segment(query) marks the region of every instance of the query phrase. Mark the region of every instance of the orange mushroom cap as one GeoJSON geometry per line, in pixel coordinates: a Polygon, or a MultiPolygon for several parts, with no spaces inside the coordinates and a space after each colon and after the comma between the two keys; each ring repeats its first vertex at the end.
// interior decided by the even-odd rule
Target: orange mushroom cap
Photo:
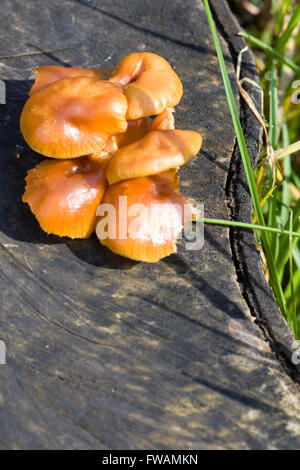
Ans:
{"type": "Polygon", "coordinates": [[[163,58],[158,55],[151,53],[132,53],[121,60],[112,71],[110,81],[122,85],[128,101],[127,119],[130,120],[159,114],[167,107],[172,107],[178,104],[182,96],[183,91],[181,81],[168,62],[163,58]]]}
{"type": "Polygon", "coordinates": [[[118,144],[118,149],[123,147],[131,144],[139,140],[145,136],[149,130],[150,126],[149,118],[141,118],[136,120],[130,120],[127,122],[128,126],[126,131],[116,136],[118,144]]]}
{"type": "Polygon", "coordinates": [[[98,152],[88,155],[89,159],[100,162],[107,161],[115,154],[118,149],[118,145],[117,136],[115,135],[116,136],[111,136],[108,140],[103,149],[98,152]]]}
{"type": "Polygon", "coordinates": [[[33,85],[29,93],[30,96],[36,92],[41,90],[50,84],[56,81],[66,78],[71,78],[83,76],[88,77],[95,78],[101,80],[108,80],[110,76],[112,69],[92,69],[76,68],[59,66],[51,65],[34,68],[33,71],[36,77],[33,85]]]}
{"type": "Polygon", "coordinates": [[[127,101],[119,87],[109,82],[87,77],[76,77],[59,80],[36,92],[29,98],[24,107],[21,116],[20,124],[23,137],[32,149],[46,156],[57,158],[73,158],[97,152],[103,148],[111,135],[125,132],[127,125],[126,119],[127,101]]]}
{"type": "Polygon", "coordinates": [[[184,130],[153,130],[140,140],[117,151],[115,155],[110,160],[107,171],[107,178],[110,184],[123,180],[156,174],[172,168],[176,168],[182,165],[199,152],[202,142],[202,138],[200,134],[194,131],[184,130]]]}
{"type": "Polygon", "coordinates": [[[105,217],[99,217],[96,229],[96,233],[101,243],[115,253],[137,261],[156,262],[162,258],[176,251],[176,240],[186,222],[192,219],[195,210],[190,202],[177,192],[178,182],[175,169],[157,175],[129,180],[109,186],[101,204],[109,204],[116,209],[116,217],[111,218],[115,225],[111,227],[107,237],[102,232],[105,225],[105,217]],[[120,200],[120,196],[126,197],[127,211],[120,200]],[[139,206],[141,211],[134,212],[139,206]]]}
{"type": "Polygon", "coordinates": [[[150,127],[150,123],[148,118],[142,118],[137,120],[127,122],[127,130],[123,133],[110,137],[107,142],[104,148],[100,151],[96,153],[88,155],[90,156],[88,157],[96,161],[101,161],[108,160],[115,154],[118,149],[135,142],[145,136],[150,127]]]}
{"type": "Polygon", "coordinates": [[[92,161],[86,158],[72,160],[44,161],[28,171],[26,179],[26,188],[21,200],[29,204],[31,210],[37,219],[41,227],[45,232],[61,236],[67,236],[71,238],[88,238],[95,229],[96,215],[96,210],[102,198],[107,185],[105,174],[105,164],[92,161]]]}
{"type": "Polygon", "coordinates": [[[175,129],[175,121],[173,113],[175,112],[174,108],[166,108],[163,112],[156,116],[153,120],[150,127],[150,130],[162,130],[175,129]]]}

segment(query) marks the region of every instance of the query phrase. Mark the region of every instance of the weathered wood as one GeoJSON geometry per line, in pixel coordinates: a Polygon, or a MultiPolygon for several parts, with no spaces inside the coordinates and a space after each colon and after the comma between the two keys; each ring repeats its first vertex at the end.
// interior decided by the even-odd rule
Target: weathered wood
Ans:
{"type": "MultiPolygon", "coordinates": [[[[112,449],[161,448],[296,448],[300,444],[299,388],[287,373],[273,349],[277,346],[255,320],[257,307],[246,303],[237,280],[237,244],[231,244],[227,228],[210,227],[205,230],[205,245],[201,251],[186,251],[180,242],[178,253],[154,265],[133,262],[114,255],[99,245],[96,239],[72,241],[45,235],[21,200],[26,171],[42,158],[26,147],[19,130],[19,117],[30,83],[31,67],[44,64],[60,64],[84,67],[109,67],[133,50],[157,52],[170,61],[183,81],[184,95],[176,113],[177,127],[200,130],[204,137],[203,151],[181,171],[182,193],[204,203],[206,216],[226,218],[231,215],[225,197],[230,196],[232,206],[245,206],[244,216],[249,217],[249,198],[236,189],[243,177],[233,184],[229,171],[234,148],[234,134],[218,67],[202,2],[193,0],[111,1],[38,1],[5,0],[0,3],[1,78],[6,79],[7,103],[1,106],[0,139],[0,282],[1,294],[0,337],[7,344],[7,364],[0,366],[0,448],[112,449]]],[[[227,64],[234,85],[234,55],[236,24],[220,0],[214,4],[227,64]]],[[[259,279],[261,319],[264,300],[272,310],[275,323],[280,316],[258,266],[251,274],[253,283],[259,279]]],[[[244,110],[247,121],[253,159],[257,153],[260,129],[244,110]]],[[[238,240],[243,250],[248,240],[255,257],[252,234],[238,240]]],[[[253,74],[252,55],[247,55],[244,73],[253,74]]],[[[289,334],[283,320],[282,335],[289,334]]]]}

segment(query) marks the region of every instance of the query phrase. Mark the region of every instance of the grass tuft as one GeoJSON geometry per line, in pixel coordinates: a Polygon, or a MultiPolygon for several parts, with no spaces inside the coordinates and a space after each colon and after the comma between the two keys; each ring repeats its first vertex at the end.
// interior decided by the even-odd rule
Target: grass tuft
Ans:
{"type": "Polygon", "coordinates": [[[269,140],[273,149],[274,161],[265,158],[269,150],[266,142],[257,170],[253,172],[249,156],[223,55],[208,0],[203,0],[218,58],[230,111],[253,205],[253,220],[259,223],[251,224],[234,221],[223,221],[216,219],[203,219],[205,223],[235,226],[254,230],[258,241],[262,246],[266,262],[266,274],[282,313],[299,339],[300,316],[299,312],[300,302],[300,170],[299,158],[300,142],[300,97],[295,99],[295,88],[298,82],[300,91],[300,16],[300,6],[296,0],[273,0],[270,14],[273,15],[273,20],[267,24],[265,31],[260,31],[253,26],[253,31],[240,33],[256,50],[257,63],[260,68],[261,84],[265,98],[265,118],[269,125],[269,140]]]}

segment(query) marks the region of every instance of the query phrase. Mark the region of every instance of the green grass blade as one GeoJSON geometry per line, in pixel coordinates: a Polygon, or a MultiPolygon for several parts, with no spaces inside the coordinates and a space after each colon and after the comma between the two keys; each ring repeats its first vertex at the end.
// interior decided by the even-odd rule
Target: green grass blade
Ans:
{"type": "Polygon", "coordinates": [[[285,46],[289,40],[295,29],[298,25],[300,21],[300,3],[294,10],[288,24],[286,28],[282,34],[279,38],[275,46],[275,49],[280,52],[282,52],[285,46]]]}
{"type": "Polygon", "coordinates": [[[300,190],[300,178],[295,171],[294,171],[292,175],[292,178],[294,183],[296,187],[300,190]]]}
{"type": "MultiPolygon", "coordinates": [[[[300,270],[298,269],[293,273],[293,277],[292,282],[293,280],[293,286],[294,292],[300,291],[300,270]]],[[[291,308],[291,298],[292,300],[291,293],[291,282],[289,281],[284,291],[284,294],[289,308],[291,308]]],[[[298,329],[298,335],[299,333],[299,327],[298,329]]],[[[297,309],[297,305],[296,303],[296,307],[297,309]]],[[[299,299],[298,302],[299,304],[299,299]]]]}
{"type": "Polygon", "coordinates": [[[272,233],[300,238],[300,232],[293,232],[295,231],[290,232],[290,230],[286,230],[274,227],[265,226],[265,225],[254,224],[229,220],[221,219],[205,218],[195,220],[198,222],[202,222],[206,224],[210,224],[226,226],[231,226],[241,228],[256,230],[272,233]]]}
{"type": "MultiPolygon", "coordinates": [[[[283,163],[283,170],[284,180],[282,186],[282,202],[280,218],[281,220],[281,225],[284,226],[288,220],[289,214],[290,196],[291,198],[290,191],[290,185],[292,170],[291,161],[291,157],[288,153],[284,158],[283,163]]],[[[283,122],[282,132],[283,146],[286,147],[289,145],[289,133],[287,123],[285,118],[283,122]]]]}
{"type": "Polygon", "coordinates": [[[294,62],[297,64],[300,60],[300,54],[299,54],[295,57],[294,62]]]}
{"type": "Polygon", "coordinates": [[[298,271],[300,272],[300,250],[296,242],[293,246],[293,258],[298,271]]]}
{"type": "Polygon", "coordinates": [[[273,62],[271,70],[270,94],[270,126],[269,135],[272,146],[275,151],[278,147],[278,99],[277,78],[276,66],[273,62]]]}
{"type": "MultiPolygon", "coordinates": [[[[278,101],[277,80],[276,66],[273,62],[271,70],[270,93],[270,128],[269,132],[270,140],[272,146],[275,151],[278,146],[278,101]]],[[[276,222],[276,214],[277,202],[275,197],[272,194],[268,201],[268,226],[275,226],[276,222]]],[[[275,257],[277,253],[277,239],[276,235],[270,235],[270,244],[275,257]]],[[[269,183],[269,187],[272,187],[272,169],[270,169],[269,183]]]]}
{"type": "MultiPolygon", "coordinates": [[[[276,261],[278,272],[282,272],[283,271],[288,260],[289,252],[289,244],[288,239],[283,239],[280,241],[278,257],[276,261]]],[[[298,200],[293,210],[293,232],[300,233],[299,227],[300,207],[300,200],[298,200]]],[[[289,228],[289,220],[284,228],[285,229],[289,228]]]]}
{"type": "Polygon", "coordinates": [[[274,13],[275,21],[275,33],[278,35],[280,31],[280,11],[277,4],[276,0],[272,0],[272,9],[274,13]]]}
{"type": "MultiPolygon", "coordinates": [[[[255,179],[250,160],[236,105],[224,59],[214,22],[208,1],[209,0],[203,0],[212,35],[215,45],[224,84],[229,107],[234,126],[237,139],[250,192],[254,209],[259,223],[260,225],[265,226],[265,222],[262,210],[260,204],[259,196],[257,190],[255,179]]],[[[270,283],[273,289],[277,302],[282,312],[286,317],[286,312],[285,301],[282,289],[277,273],[267,232],[261,231],[261,237],[266,256],[270,278],[270,283]]]]}
{"type": "Polygon", "coordinates": [[[249,41],[257,47],[261,49],[265,52],[270,56],[278,60],[286,65],[291,68],[294,72],[299,73],[300,73],[300,67],[288,57],[280,53],[273,48],[271,46],[256,38],[250,34],[244,31],[239,33],[242,36],[247,40],[249,41]]]}
{"type": "Polygon", "coordinates": [[[285,144],[283,149],[276,150],[275,155],[274,155],[276,160],[283,158],[286,156],[296,152],[300,150],[300,141],[298,141],[288,146],[285,146],[285,144]]]}
{"type": "MultiPolygon", "coordinates": [[[[287,44],[295,29],[299,23],[300,19],[300,5],[298,5],[294,10],[290,19],[284,31],[278,39],[274,47],[274,51],[275,50],[280,54],[282,54],[286,45],[287,44]]],[[[266,63],[263,73],[264,74],[268,71],[271,65],[271,59],[269,58],[266,63]]],[[[299,60],[297,57],[294,59],[294,63],[297,64],[299,60]]],[[[283,12],[280,13],[282,17],[286,14],[283,12]]],[[[285,11],[288,8],[284,8],[285,11]]]]}
{"type": "Polygon", "coordinates": [[[291,294],[292,316],[291,314],[293,329],[296,337],[298,337],[297,324],[297,319],[295,301],[294,283],[293,278],[293,239],[291,233],[292,235],[293,223],[293,213],[291,210],[289,225],[290,232],[289,241],[289,272],[290,276],[291,294]]]}

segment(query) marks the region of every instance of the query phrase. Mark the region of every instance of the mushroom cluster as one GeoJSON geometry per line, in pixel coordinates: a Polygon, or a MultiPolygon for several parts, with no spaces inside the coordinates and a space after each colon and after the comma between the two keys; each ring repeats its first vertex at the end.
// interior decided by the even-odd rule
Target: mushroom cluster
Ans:
{"type": "Polygon", "coordinates": [[[181,81],[168,62],[160,56],[150,53],[132,53],[121,60],[113,70],[69,68],[58,66],[43,66],[35,69],[36,78],[22,112],[20,121],[21,131],[28,145],[37,152],[54,160],[47,159],[27,172],[25,191],[21,199],[28,204],[43,230],[49,234],[74,238],[87,238],[95,231],[101,243],[117,254],[139,261],[155,262],[176,251],[176,240],[187,222],[195,216],[194,205],[179,193],[178,168],[199,152],[202,141],[201,135],[195,131],[175,129],[173,113],[183,94],[181,81]],[[108,208],[113,208],[113,217],[107,220],[108,208]],[[141,211],[137,219],[137,207],[141,211]]]}

